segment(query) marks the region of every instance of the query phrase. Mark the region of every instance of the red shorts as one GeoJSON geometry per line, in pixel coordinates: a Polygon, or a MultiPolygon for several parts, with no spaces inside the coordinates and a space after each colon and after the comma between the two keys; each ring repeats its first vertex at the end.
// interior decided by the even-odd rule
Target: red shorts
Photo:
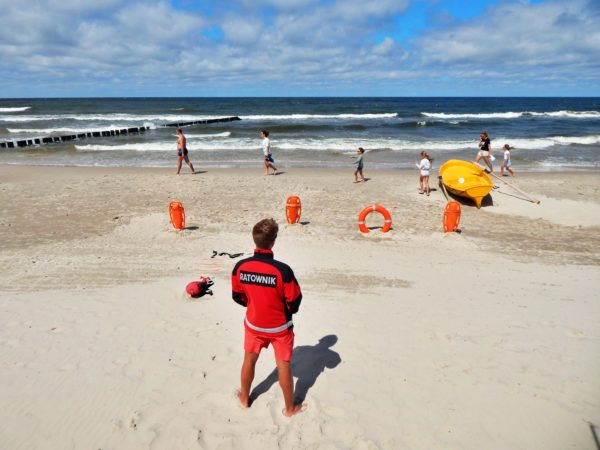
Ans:
{"type": "Polygon", "coordinates": [[[277,336],[269,336],[265,334],[254,334],[245,327],[244,347],[244,351],[259,354],[262,348],[268,348],[269,344],[272,344],[276,358],[285,361],[290,361],[292,355],[294,340],[294,336],[293,329],[289,328],[285,334],[277,336]]]}

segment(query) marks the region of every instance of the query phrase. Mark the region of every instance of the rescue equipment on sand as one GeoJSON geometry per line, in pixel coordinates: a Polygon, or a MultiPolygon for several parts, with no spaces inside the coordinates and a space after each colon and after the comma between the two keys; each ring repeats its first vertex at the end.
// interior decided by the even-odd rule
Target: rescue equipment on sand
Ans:
{"type": "Polygon", "coordinates": [[[177,201],[174,201],[169,204],[169,209],[170,219],[171,223],[175,229],[180,230],[185,229],[185,213],[184,208],[181,202],[177,201]]]}
{"type": "Polygon", "coordinates": [[[461,206],[459,202],[449,201],[446,205],[443,216],[443,224],[444,232],[456,232],[458,229],[461,213],[461,206]]]}
{"type": "Polygon", "coordinates": [[[190,282],[186,287],[187,294],[193,298],[197,298],[201,297],[206,294],[213,295],[213,292],[209,289],[214,283],[210,277],[206,277],[200,276],[200,280],[190,282]]]}
{"type": "Polygon", "coordinates": [[[388,232],[391,228],[392,224],[391,216],[388,210],[382,206],[378,205],[373,205],[366,208],[359,214],[358,221],[359,228],[361,232],[365,233],[369,233],[371,231],[366,227],[365,222],[366,217],[371,213],[375,211],[383,215],[384,219],[384,225],[380,231],[384,233],[388,232]]]}
{"type": "Polygon", "coordinates": [[[294,224],[299,222],[301,215],[301,199],[297,196],[288,196],[286,203],[286,216],[288,224],[294,224]]]}
{"type": "Polygon", "coordinates": [[[439,172],[442,182],[450,192],[458,196],[464,197],[473,200],[477,207],[480,208],[483,198],[487,196],[493,187],[493,183],[490,177],[481,166],[468,161],[456,160],[449,160],[440,167],[439,172]]]}

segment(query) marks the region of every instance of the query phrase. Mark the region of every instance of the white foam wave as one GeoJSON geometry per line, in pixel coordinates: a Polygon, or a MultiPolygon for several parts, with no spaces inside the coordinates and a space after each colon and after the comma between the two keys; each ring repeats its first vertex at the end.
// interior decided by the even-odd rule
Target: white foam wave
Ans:
{"type": "Polygon", "coordinates": [[[0,121],[9,122],[25,122],[46,121],[63,120],[86,121],[141,123],[146,122],[168,123],[175,122],[188,122],[206,120],[215,118],[214,116],[194,115],[158,114],[152,114],[138,115],[119,113],[111,114],[60,114],[16,116],[0,116],[0,121]]]}
{"type": "Polygon", "coordinates": [[[246,120],[250,120],[261,121],[265,120],[276,121],[301,120],[313,120],[330,119],[334,120],[339,119],[363,119],[367,120],[393,118],[399,117],[397,113],[379,113],[377,114],[300,114],[278,115],[254,115],[240,116],[241,119],[246,120]]]}
{"type": "Polygon", "coordinates": [[[562,111],[546,112],[513,112],[491,113],[468,113],[464,114],[444,113],[434,113],[422,112],[421,115],[428,117],[442,119],[513,119],[527,116],[573,118],[582,118],[586,119],[591,118],[600,118],[600,111],[572,111],[560,110],[562,111]]]}
{"type": "MultiPolygon", "coordinates": [[[[120,125],[114,124],[94,128],[84,127],[86,128],[76,127],[67,127],[45,128],[7,128],[9,133],[21,133],[46,135],[50,134],[65,133],[79,133],[88,132],[107,131],[127,128],[138,127],[139,123],[135,125],[131,124],[120,125]]],[[[143,125],[152,128],[150,129],[155,129],[157,125],[147,122],[143,125]]]]}
{"type": "Polygon", "coordinates": [[[432,113],[422,112],[421,114],[426,117],[441,119],[496,119],[494,118],[508,119],[521,117],[524,114],[520,112],[491,113],[481,113],[473,114],[469,113],[465,114],[439,113],[432,113]]]}
{"type": "Polygon", "coordinates": [[[25,106],[27,107],[0,107],[0,111],[1,113],[20,112],[25,111],[32,108],[29,106],[25,106]]]}
{"type": "Polygon", "coordinates": [[[600,111],[573,111],[563,110],[561,111],[550,112],[536,113],[537,112],[525,113],[532,116],[544,116],[555,117],[578,118],[600,118],[600,111]]]}
{"type": "MultiPolygon", "coordinates": [[[[288,151],[300,150],[307,151],[329,151],[338,152],[353,151],[360,146],[368,150],[391,151],[419,151],[423,150],[438,151],[454,151],[465,150],[473,152],[477,151],[477,142],[472,140],[413,141],[398,139],[371,139],[367,141],[359,138],[329,139],[293,139],[282,141],[271,141],[274,153],[279,150],[288,151]]],[[[555,146],[578,145],[595,145],[600,143],[600,135],[578,137],[558,136],[545,138],[525,139],[515,139],[499,137],[492,142],[492,150],[498,153],[505,142],[519,150],[539,150],[555,146]]],[[[188,148],[192,151],[228,151],[255,152],[260,153],[260,142],[253,138],[218,139],[225,136],[227,132],[210,136],[188,137],[188,148]]],[[[100,144],[75,145],[78,150],[87,151],[121,151],[125,150],[143,152],[152,151],[175,152],[175,146],[173,141],[159,141],[137,143],[108,145],[100,144]]]]}
{"type": "Polygon", "coordinates": [[[225,132],[210,134],[186,134],[187,139],[206,138],[223,137],[227,137],[231,136],[231,131],[227,131],[225,132]]]}
{"type": "MultiPolygon", "coordinates": [[[[569,145],[594,145],[600,143],[600,135],[591,135],[589,136],[583,136],[579,137],[573,136],[557,136],[545,138],[529,139],[512,139],[497,138],[497,142],[507,143],[517,149],[521,149],[534,150],[547,148],[558,145],[564,146],[569,145]]],[[[502,146],[499,144],[498,149],[502,146]]]]}

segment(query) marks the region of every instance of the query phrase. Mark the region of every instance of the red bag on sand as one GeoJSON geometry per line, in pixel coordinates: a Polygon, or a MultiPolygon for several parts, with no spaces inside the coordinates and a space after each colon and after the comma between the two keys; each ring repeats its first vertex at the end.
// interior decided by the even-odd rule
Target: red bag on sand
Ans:
{"type": "Polygon", "coordinates": [[[201,276],[199,280],[190,282],[186,287],[186,291],[188,295],[189,295],[193,298],[197,298],[201,297],[206,294],[213,295],[213,292],[209,289],[214,283],[210,277],[205,277],[201,276]]]}

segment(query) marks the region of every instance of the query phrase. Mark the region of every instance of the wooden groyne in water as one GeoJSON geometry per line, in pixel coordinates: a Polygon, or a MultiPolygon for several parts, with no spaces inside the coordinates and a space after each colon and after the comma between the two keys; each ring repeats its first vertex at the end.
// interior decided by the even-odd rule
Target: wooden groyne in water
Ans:
{"type": "MultiPolygon", "coordinates": [[[[53,136],[25,139],[7,140],[0,142],[0,148],[17,148],[69,142],[91,138],[106,137],[137,134],[142,133],[152,128],[145,126],[133,127],[118,129],[114,129],[102,131],[90,131],[73,134],[58,136],[53,136]]],[[[182,127],[201,124],[209,124],[221,122],[228,122],[241,120],[238,116],[230,117],[210,119],[188,122],[180,122],[164,124],[163,127],[182,127]]]]}

